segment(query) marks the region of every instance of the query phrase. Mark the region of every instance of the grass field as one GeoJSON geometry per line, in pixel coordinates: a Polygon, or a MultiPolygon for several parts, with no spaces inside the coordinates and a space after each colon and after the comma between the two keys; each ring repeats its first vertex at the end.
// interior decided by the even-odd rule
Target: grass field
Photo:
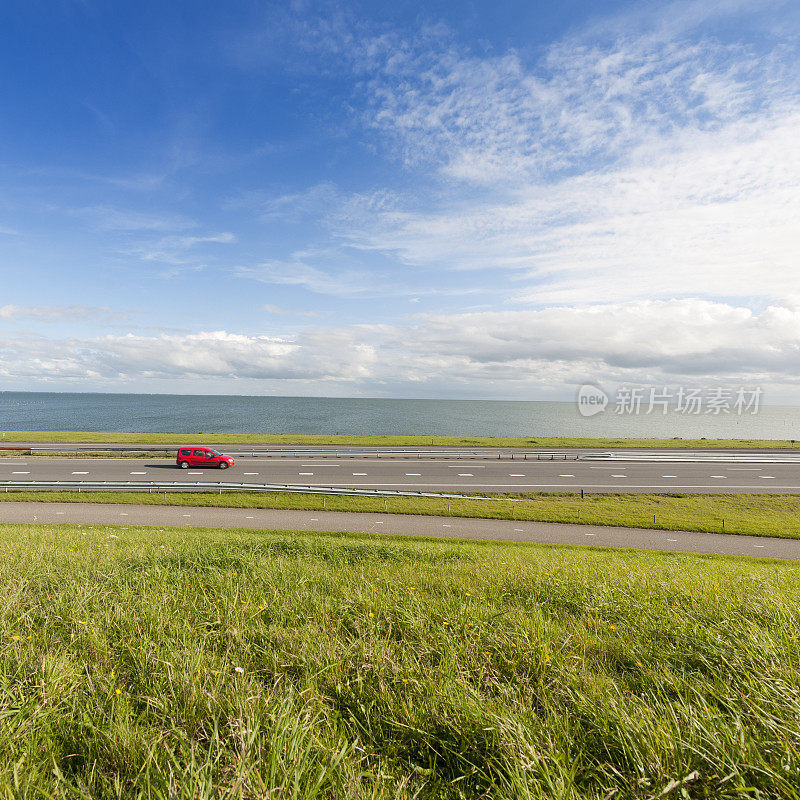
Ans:
{"type": "Polygon", "coordinates": [[[0,492],[0,501],[91,502],[253,508],[267,508],[414,514],[559,522],[715,533],[745,534],[800,539],[800,496],[784,494],[767,495],[759,494],[672,495],[637,494],[579,495],[564,493],[496,496],[494,500],[482,500],[394,497],[384,498],[328,496],[279,493],[232,492],[223,494],[190,492],[161,494],[136,492],[0,492]]]}
{"type": "Polygon", "coordinates": [[[35,443],[121,443],[182,444],[193,443],[211,445],[231,444],[250,445],[338,445],[343,446],[356,445],[426,447],[432,446],[465,447],[521,447],[544,448],[570,447],[583,448],[712,448],[800,448],[800,440],[687,439],[675,438],[666,439],[648,438],[636,439],[614,438],[518,437],[460,436],[346,435],[242,434],[212,434],[201,432],[177,433],[130,433],[43,431],[6,432],[0,443],[30,442],[35,443]]]}
{"type": "Polygon", "coordinates": [[[547,798],[800,798],[800,576],[796,564],[636,552],[271,532],[6,525],[0,530],[0,681],[1,797],[109,798],[547,798]]]}

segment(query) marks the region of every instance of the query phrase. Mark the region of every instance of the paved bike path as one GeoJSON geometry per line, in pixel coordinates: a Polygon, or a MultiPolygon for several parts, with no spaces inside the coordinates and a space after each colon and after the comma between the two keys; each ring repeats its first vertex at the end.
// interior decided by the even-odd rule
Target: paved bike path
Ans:
{"type": "Polygon", "coordinates": [[[646,550],[791,559],[800,559],[800,539],[789,539],[573,524],[448,517],[348,512],[112,504],[17,502],[0,502],[0,523],[63,523],[210,527],[219,528],[276,529],[303,531],[328,531],[458,538],[642,549],[646,550]]]}

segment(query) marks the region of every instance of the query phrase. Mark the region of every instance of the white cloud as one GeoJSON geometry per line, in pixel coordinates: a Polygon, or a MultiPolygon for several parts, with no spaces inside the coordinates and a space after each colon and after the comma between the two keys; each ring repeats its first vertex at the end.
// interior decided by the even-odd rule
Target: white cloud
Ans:
{"type": "Polygon", "coordinates": [[[246,278],[273,285],[300,286],[314,293],[345,297],[372,296],[385,292],[378,277],[355,269],[341,269],[335,272],[323,270],[308,264],[297,258],[289,261],[271,260],[252,267],[237,267],[234,272],[237,277],[246,278]]]}
{"type": "Polygon", "coordinates": [[[236,209],[244,207],[255,211],[264,222],[298,222],[309,217],[319,216],[329,209],[331,205],[339,201],[340,192],[331,182],[323,182],[298,192],[281,193],[262,191],[252,191],[240,194],[226,201],[226,207],[236,209]]]}
{"type": "Polygon", "coordinates": [[[576,385],[590,381],[695,386],[757,384],[767,387],[796,386],[800,380],[800,306],[770,306],[759,313],[730,304],[690,299],[666,301],[642,301],[579,307],[442,315],[421,315],[407,325],[324,327],[285,337],[244,335],[221,331],[181,334],[107,336],[56,341],[38,337],[0,341],[0,375],[5,379],[86,380],[113,385],[119,381],[167,381],[211,380],[218,391],[233,388],[238,381],[271,381],[271,386],[302,382],[318,393],[328,393],[332,387],[347,385],[352,393],[379,392],[387,385],[400,394],[495,396],[526,398],[542,395],[570,397],[576,385]]]}
{"type": "Polygon", "coordinates": [[[475,57],[438,34],[403,40],[390,36],[370,40],[358,51],[357,67],[374,75],[366,84],[370,101],[369,124],[395,145],[409,169],[434,169],[439,181],[405,196],[382,191],[353,196],[330,215],[337,236],[352,247],[379,252],[409,265],[441,269],[488,269],[506,272],[509,299],[541,304],[690,296],[778,299],[800,291],[800,229],[795,221],[800,201],[800,153],[794,143],[800,124],[800,61],[788,41],[762,45],[762,51],[690,33],[694,27],[711,17],[754,8],[753,3],[727,2],[707,7],[685,2],[659,13],[659,30],[633,33],[620,28],[604,40],[576,36],[555,44],[533,65],[514,52],[492,57],[475,57]]]}
{"type": "Polygon", "coordinates": [[[180,380],[203,378],[238,380],[242,379],[319,380],[327,381],[354,380],[366,375],[374,358],[374,347],[354,339],[354,331],[328,330],[323,333],[313,331],[294,338],[253,336],[217,331],[180,335],[141,336],[133,335],[65,339],[56,341],[39,338],[0,340],[0,376],[9,379],[26,378],[36,380],[86,379],[113,383],[119,380],[139,379],[150,380],[164,378],[180,380]]]}
{"type": "Polygon", "coordinates": [[[115,310],[105,307],[100,307],[76,305],[36,306],[24,306],[8,304],[0,306],[0,320],[16,321],[22,319],[35,319],[42,321],[57,322],[61,321],[84,322],[84,321],[107,324],[112,322],[123,323],[129,321],[131,317],[131,312],[115,310]]]}
{"type": "MultiPolygon", "coordinates": [[[[236,236],[228,231],[217,234],[197,235],[172,235],[161,237],[155,240],[144,240],[129,246],[123,251],[127,254],[134,255],[144,261],[172,265],[176,267],[188,267],[196,270],[205,268],[205,264],[198,264],[197,246],[208,244],[230,244],[236,242],[236,236]]],[[[169,270],[164,273],[164,277],[170,277],[184,270],[169,270]]]]}
{"type": "Polygon", "coordinates": [[[168,214],[157,214],[113,207],[96,205],[70,210],[71,214],[87,218],[96,227],[102,230],[127,233],[148,231],[161,232],[191,229],[197,227],[196,222],[182,215],[168,214]]]}
{"type": "Polygon", "coordinates": [[[320,315],[313,311],[299,311],[285,308],[272,304],[266,304],[261,307],[269,313],[283,316],[286,315],[308,317],[317,317],[320,315]]]}

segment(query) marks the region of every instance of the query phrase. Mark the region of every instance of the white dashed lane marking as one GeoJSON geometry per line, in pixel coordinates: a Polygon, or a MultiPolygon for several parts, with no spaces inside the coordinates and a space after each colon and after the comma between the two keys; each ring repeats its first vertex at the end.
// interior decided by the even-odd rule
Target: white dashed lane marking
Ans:
{"type": "Polygon", "coordinates": [[[723,475],[711,475],[710,477],[714,479],[724,479],[727,477],[723,475]]]}
{"type": "Polygon", "coordinates": [[[623,474],[612,474],[611,477],[616,478],[626,478],[627,476],[623,474]]]}
{"type": "Polygon", "coordinates": [[[573,478],[576,476],[572,474],[560,474],[559,477],[568,477],[573,478]]]}
{"type": "Polygon", "coordinates": [[[11,473],[14,475],[28,475],[31,473],[28,471],[15,471],[11,473]]]}
{"type": "Polygon", "coordinates": [[[88,471],[75,471],[71,473],[74,475],[87,475],[89,474],[88,471]]]}
{"type": "Polygon", "coordinates": [[[260,474],[257,472],[245,472],[242,474],[250,476],[256,476],[260,474]]]}
{"type": "Polygon", "coordinates": [[[471,473],[458,473],[458,476],[461,477],[472,477],[475,476],[471,473]]]}
{"type": "Polygon", "coordinates": [[[135,471],[130,473],[132,475],[144,475],[147,473],[143,471],[135,471]]]}
{"type": "Polygon", "coordinates": [[[299,472],[298,475],[301,476],[313,476],[314,473],[312,472],[299,472]]]}
{"type": "Polygon", "coordinates": [[[774,479],[774,476],[766,475],[760,475],[759,477],[762,479],[774,479]]]}
{"type": "Polygon", "coordinates": [[[663,475],[660,477],[665,478],[677,478],[677,475],[663,475]]]}
{"type": "MultiPolygon", "coordinates": [[[[421,476],[421,474],[419,473],[405,473],[405,476],[421,476]]],[[[356,474],[355,472],[354,474],[356,474]]]]}
{"type": "Polygon", "coordinates": [[[510,477],[527,477],[523,474],[509,474],[510,477]]]}
{"type": "Polygon", "coordinates": [[[359,472],[355,472],[351,474],[354,476],[365,476],[368,474],[366,473],[359,472]]]}

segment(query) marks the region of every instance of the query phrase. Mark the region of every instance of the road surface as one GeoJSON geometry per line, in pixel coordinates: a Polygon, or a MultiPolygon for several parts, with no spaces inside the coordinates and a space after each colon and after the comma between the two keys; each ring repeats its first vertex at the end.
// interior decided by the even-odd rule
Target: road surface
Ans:
{"type": "Polygon", "coordinates": [[[237,457],[235,467],[227,471],[203,469],[178,470],[173,460],[160,458],[12,457],[0,452],[0,481],[45,480],[185,481],[267,483],[431,491],[508,492],[565,491],[608,492],[683,492],[687,493],[750,492],[800,493],[800,455],[773,451],[685,452],[620,451],[604,458],[588,452],[564,451],[555,456],[508,450],[484,452],[463,450],[421,451],[347,449],[303,451],[237,451],[233,448],[224,450],[237,457]]]}
{"type": "Polygon", "coordinates": [[[800,540],[718,534],[694,533],[585,525],[464,518],[322,511],[304,511],[113,504],[31,503],[1,502],[0,507],[0,522],[49,524],[64,523],[231,528],[309,531],[341,531],[362,533],[404,535],[576,545],[786,559],[800,559],[800,540]]]}

